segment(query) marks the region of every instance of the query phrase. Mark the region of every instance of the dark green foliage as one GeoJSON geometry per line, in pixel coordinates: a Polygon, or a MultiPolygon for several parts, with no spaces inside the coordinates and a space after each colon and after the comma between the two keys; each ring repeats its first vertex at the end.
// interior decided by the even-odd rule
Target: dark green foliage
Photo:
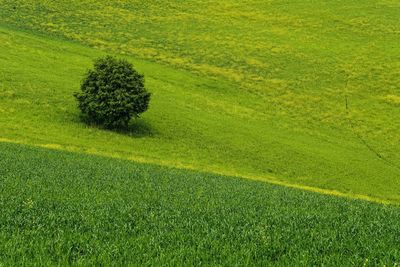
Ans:
{"type": "Polygon", "coordinates": [[[196,172],[166,168],[106,158],[61,152],[0,143],[0,266],[50,265],[115,266],[141,265],[148,266],[246,266],[394,266],[400,263],[400,208],[393,206],[386,206],[365,202],[333,197],[270,185],[266,183],[196,172]]]}
{"type": "Polygon", "coordinates": [[[132,64],[125,60],[120,60],[110,56],[106,56],[95,61],[93,70],[89,70],[81,85],[81,92],[74,94],[80,105],[78,105],[84,116],[89,122],[101,125],[107,128],[119,128],[127,126],[132,117],[135,118],[148,109],[150,98],[150,93],[145,90],[144,83],[144,77],[135,70],[133,68],[132,64]]]}

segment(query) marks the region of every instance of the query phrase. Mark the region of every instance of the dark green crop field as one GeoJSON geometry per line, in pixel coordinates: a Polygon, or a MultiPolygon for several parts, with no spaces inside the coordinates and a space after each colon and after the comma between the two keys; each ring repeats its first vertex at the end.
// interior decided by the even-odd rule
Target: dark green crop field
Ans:
{"type": "Polygon", "coordinates": [[[322,195],[271,185],[261,182],[189,171],[166,168],[106,158],[40,149],[12,144],[0,143],[0,264],[7,265],[114,265],[119,266],[133,263],[143,265],[257,265],[261,266],[272,265],[282,266],[307,265],[373,266],[378,265],[394,266],[400,263],[400,208],[322,195]]]}

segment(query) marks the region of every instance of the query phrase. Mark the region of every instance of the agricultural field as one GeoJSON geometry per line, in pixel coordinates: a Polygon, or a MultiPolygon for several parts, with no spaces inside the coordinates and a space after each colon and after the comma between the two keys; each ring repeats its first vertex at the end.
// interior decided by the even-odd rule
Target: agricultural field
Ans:
{"type": "Polygon", "coordinates": [[[392,0],[274,1],[154,1],[0,0],[0,210],[0,265],[114,264],[173,265],[294,265],[400,265],[400,17],[400,2],[392,0]],[[149,110],[123,130],[107,130],[81,122],[73,94],[78,91],[84,74],[96,58],[109,54],[128,60],[145,76],[146,87],[153,94],[149,110]]]}
{"type": "Polygon", "coordinates": [[[133,263],[140,265],[234,265],[274,265],[278,266],[313,265],[367,266],[382,265],[393,266],[400,257],[398,248],[400,225],[400,209],[384,206],[363,201],[350,200],[271,185],[264,182],[136,163],[114,159],[34,148],[21,145],[0,143],[1,191],[0,198],[0,260],[3,265],[110,265],[123,266],[133,263]]]}

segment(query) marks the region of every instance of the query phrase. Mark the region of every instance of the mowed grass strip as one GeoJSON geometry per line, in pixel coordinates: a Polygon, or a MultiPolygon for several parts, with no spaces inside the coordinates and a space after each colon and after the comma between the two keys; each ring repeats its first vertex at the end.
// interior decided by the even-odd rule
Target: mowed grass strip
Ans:
{"type": "Polygon", "coordinates": [[[281,266],[305,265],[371,266],[382,265],[390,266],[400,263],[400,209],[396,206],[388,206],[321,195],[248,180],[136,163],[95,156],[49,150],[14,144],[0,143],[0,265],[114,265],[118,266],[131,264],[150,265],[274,265],[281,266]]]}

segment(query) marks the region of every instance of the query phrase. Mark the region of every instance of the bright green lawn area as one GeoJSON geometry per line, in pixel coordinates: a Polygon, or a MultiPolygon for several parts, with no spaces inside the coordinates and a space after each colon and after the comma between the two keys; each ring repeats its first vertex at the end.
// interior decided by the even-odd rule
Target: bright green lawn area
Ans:
{"type": "Polygon", "coordinates": [[[400,189],[399,170],[381,160],[358,140],[349,128],[340,129],[322,125],[317,128],[303,129],[291,124],[291,119],[284,115],[267,113],[264,108],[275,109],[253,93],[237,88],[235,83],[222,80],[209,79],[157,64],[128,57],[146,77],[146,83],[153,96],[150,110],[126,132],[118,133],[85,126],[79,119],[79,115],[72,94],[79,89],[80,80],[93,59],[103,54],[97,50],[65,41],[2,27],[0,33],[0,137],[23,143],[49,146],[55,148],[91,153],[165,165],[215,172],[239,176],[247,176],[264,180],[277,180],[292,184],[306,185],[335,190],[351,194],[369,195],[383,200],[400,201],[400,189]]]}
{"type": "Polygon", "coordinates": [[[107,158],[35,148],[14,144],[0,143],[0,265],[10,266],[85,265],[124,266],[131,264],[150,266],[182,265],[265,266],[311,266],[315,265],[340,266],[393,266],[400,263],[400,208],[329,196],[271,185],[261,182],[191,171],[174,169],[107,158]]]}
{"type": "Polygon", "coordinates": [[[251,91],[263,100],[259,110],[271,116],[282,115],[286,120],[275,122],[291,127],[297,127],[303,132],[317,133],[320,128],[349,129],[347,117],[352,118],[356,131],[376,150],[386,158],[400,165],[399,145],[400,136],[399,125],[400,87],[400,2],[396,0],[338,0],[270,1],[242,0],[200,1],[194,0],[161,2],[156,0],[140,1],[126,1],[60,0],[56,2],[44,0],[0,0],[0,22],[22,28],[65,37],[108,51],[125,54],[186,69],[199,74],[233,81],[235,85],[234,91],[251,91]],[[350,111],[348,115],[345,109],[345,95],[348,96],[350,111]]]}

